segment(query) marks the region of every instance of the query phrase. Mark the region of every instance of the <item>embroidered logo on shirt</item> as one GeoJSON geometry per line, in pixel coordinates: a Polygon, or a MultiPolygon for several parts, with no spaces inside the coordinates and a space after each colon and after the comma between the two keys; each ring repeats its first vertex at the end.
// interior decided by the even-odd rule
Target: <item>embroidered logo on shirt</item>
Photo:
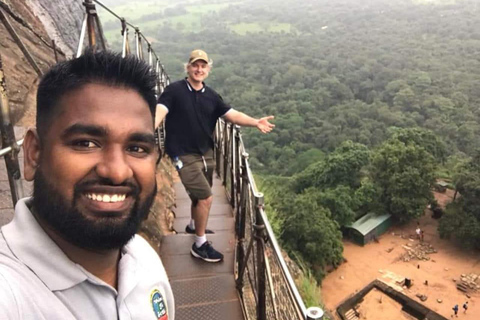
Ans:
{"type": "Polygon", "coordinates": [[[168,320],[167,308],[166,307],[166,302],[162,295],[158,289],[154,289],[151,294],[150,297],[154,313],[158,320],[168,320]]]}

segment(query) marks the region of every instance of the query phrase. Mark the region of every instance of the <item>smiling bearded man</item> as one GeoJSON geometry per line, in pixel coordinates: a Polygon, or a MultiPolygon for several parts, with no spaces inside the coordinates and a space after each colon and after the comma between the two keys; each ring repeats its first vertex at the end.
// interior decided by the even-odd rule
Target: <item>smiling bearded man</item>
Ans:
{"type": "Polygon", "coordinates": [[[107,52],[95,53],[89,51],[79,58],[61,63],[52,68],[41,80],[37,96],[37,129],[27,131],[24,142],[25,164],[25,179],[34,181],[33,197],[18,200],[13,221],[0,230],[0,319],[116,319],[174,320],[174,300],[165,270],[158,256],[143,238],[134,234],[148,213],[156,193],[155,167],[158,156],[153,129],[156,102],[155,91],[155,75],[147,64],[133,57],[123,58],[119,55],[107,52]]]}

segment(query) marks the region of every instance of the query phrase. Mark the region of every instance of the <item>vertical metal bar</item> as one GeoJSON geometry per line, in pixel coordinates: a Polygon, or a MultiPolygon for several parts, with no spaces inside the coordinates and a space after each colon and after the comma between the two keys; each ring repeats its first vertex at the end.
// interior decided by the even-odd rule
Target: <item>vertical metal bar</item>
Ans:
{"type": "Polygon", "coordinates": [[[235,169],[236,171],[235,162],[235,141],[234,137],[235,133],[235,125],[231,124],[230,127],[231,128],[230,133],[230,169],[230,203],[233,208],[237,207],[236,206],[235,197],[235,169]]]}
{"type": "Polygon", "coordinates": [[[275,287],[271,269],[268,257],[266,251],[264,251],[264,258],[266,271],[266,275],[268,280],[269,293],[272,304],[269,309],[273,309],[274,317],[275,315],[275,320],[279,319],[278,311],[278,307],[276,302],[275,287]]]}
{"type": "Polygon", "coordinates": [[[85,34],[87,26],[87,20],[88,16],[89,15],[85,14],[82,26],[79,42],[78,44],[76,58],[80,57],[82,53],[83,44],[84,42],[85,34]]]}
{"type": "Polygon", "coordinates": [[[39,76],[43,76],[43,73],[36,63],[33,57],[23,43],[17,34],[13,27],[8,20],[3,11],[4,10],[0,8],[0,19],[3,23],[8,31],[23,53],[26,58],[29,62],[35,71],[39,76]]]}
{"type": "Polygon", "coordinates": [[[236,173],[235,177],[236,185],[236,190],[235,199],[237,207],[238,207],[240,199],[239,199],[241,184],[241,167],[240,167],[242,154],[240,140],[240,126],[236,126],[235,137],[236,148],[235,161],[236,173]]]}
{"type": "Polygon", "coordinates": [[[121,21],[122,25],[122,34],[123,38],[122,51],[122,57],[126,57],[126,55],[130,54],[130,51],[128,39],[128,30],[125,19],[123,17],[121,21]]]}
{"type": "Polygon", "coordinates": [[[107,47],[105,41],[103,29],[101,22],[97,13],[95,16],[96,25],[98,30],[98,33],[102,49],[103,50],[107,50],[107,47]]]}
{"type": "Polygon", "coordinates": [[[2,58],[0,54],[0,109],[1,124],[0,129],[2,144],[2,148],[11,147],[12,151],[4,156],[8,175],[11,192],[12,200],[14,206],[19,199],[23,197],[23,188],[21,180],[21,174],[17,154],[18,156],[19,147],[16,142],[12,123],[10,122],[10,118],[6,88],[6,83],[3,70],[2,58]]]}
{"type": "Polygon", "coordinates": [[[214,156],[215,166],[217,170],[219,165],[218,159],[219,161],[218,157],[217,152],[219,144],[219,121],[217,121],[217,123],[215,127],[214,136],[214,156]]]}
{"type": "Polygon", "coordinates": [[[163,91],[161,87],[161,79],[162,75],[160,71],[160,63],[158,59],[156,59],[155,72],[156,70],[157,76],[156,91],[157,95],[159,96],[163,91]]]}
{"type": "Polygon", "coordinates": [[[220,178],[222,176],[221,171],[222,167],[221,169],[222,158],[221,160],[222,155],[223,135],[223,131],[222,133],[223,127],[222,123],[223,124],[221,120],[219,120],[217,124],[218,128],[219,128],[218,133],[218,137],[219,141],[218,146],[216,151],[217,155],[217,173],[220,178]]]}
{"type": "MultiPolygon", "coordinates": [[[[244,270],[246,264],[245,257],[245,247],[244,249],[245,237],[246,219],[247,205],[248,207],[247,201],[248,197],[246,196],[248,191],[248,179],[246,167],[246,163],[248,158],[248,153],[243,153],[241,163],[242,175],[243,177],[240,194],[241,194],[239,204],[236,211],[236,230],[238,242],[237,243],[237,256],[238,270],[244,270]]],[[[243,273],[238,276],[237,282],[237,289],[240,290],[243,288],[243,273]]]]}
{"type": "Polygon", "coordinates": [[[139,33],[139,46],[140,58],[143,59],[144,59],[144,54],[142,40],[140,32],[139,33]]]}
{"type": "Polygon", "coordinates": [[[139,32],[137,27],[135,30],[135,32],[134,37],[136,53],[137,58],[140,58],[140,54],[139,43],[140,39],[139,41],[139,32]]]}
{"type": "Polygon", "coordinates": [[[141,34],[139,29],[137,28],[135,28],[135,36],[136,50],[136,54],[139,59],[143,59],[143,51],[141,34]]]}
{"type": "Polygon", "coordinates": [[[257,251],[256,255],[257,259],[257,263],[256,267],[257,273],[257,292],[258,296],[257,309],[257,320],[266,320],[266,281],[265,258],[264,254],[265,252],[265,245],[264,234],[265,226],[264,226],[260,211],[264,204],[264,198],[262,194],[255,196],[255,203],[256,219],[254,227],[255,231],[255,235],[257,246],[257,251]]]}
{"type": "Polygon", "coordinates": [[[86,1],[82,4],[85,6],[87,13],[87,20],[88,40],[88,44],[90,48],[94,48],[97,43],[95,36],[95,5],[92,10],[92,4],[93,6],[92,0],[84,0],[86,1]]]}
{"type": "MultiPolygon", "coordinates": [[[[147,48],[148,56],[148,61],[149,65],[152,69],[153,71],[153,58],[151,46],[152,45],[148,44],[148,50],[147,48]]],[[[158,73],[157,76],[158,78],[158,73]]]]}
{"type": "Polygon", "coordinates": [[[224,121],[223,140],[223,168],[222,177],[223,181],[222,182],[225,187],[226,185],[227,180],[228,156],[228,146],[227,142],[228,130],[228,123],[224,121]]]}

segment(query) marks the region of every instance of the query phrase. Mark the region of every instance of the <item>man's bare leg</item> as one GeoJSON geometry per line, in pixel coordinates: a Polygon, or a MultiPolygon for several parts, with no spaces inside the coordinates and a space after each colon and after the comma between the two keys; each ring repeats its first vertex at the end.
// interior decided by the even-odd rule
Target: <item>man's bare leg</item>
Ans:
{"type": "Polygon", "coordinates": [[[192,214],[194,218],[195,222],[195,241],[192,246],[191,253],[194,257],[199,258],[207,262],[218,262],[222,261],[224,257],[223,254],[215,250],[212,246],[207,240],[206,235],[206,227],[208,219],[209,213],[212,203],[213,197],[211,196],[207,198],[202,200],[198,200],[197,206],[193,207],[192,205],[192,214]]]}
{"type": "Polygon", "coordinates": [[[198,201],[196,206],[192,206],[191,210],[192,216],[195,222],[195,231],[196,235],[200,237],[205,235],[206,225],[207,227],[208,218],[210,210],[213,200],[213,196],[209,197],[198,201]]]}

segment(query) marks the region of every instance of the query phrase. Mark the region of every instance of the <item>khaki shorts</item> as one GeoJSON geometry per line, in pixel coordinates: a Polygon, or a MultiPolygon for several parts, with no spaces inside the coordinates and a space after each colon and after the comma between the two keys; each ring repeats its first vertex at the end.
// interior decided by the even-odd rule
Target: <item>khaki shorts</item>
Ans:
{"type": "Polygon", "coordinates": [[[203,156],[196,154],[192,154],[180,156],[179,157],[183,164],[183,167],[178,171],[181,181],[190,197],[193,201],[205,199],[212,195],[211,189],[212,185],[213,173],[215,169],[215,162],[213,158],[213,150],[208,150],[203,156]]]}

